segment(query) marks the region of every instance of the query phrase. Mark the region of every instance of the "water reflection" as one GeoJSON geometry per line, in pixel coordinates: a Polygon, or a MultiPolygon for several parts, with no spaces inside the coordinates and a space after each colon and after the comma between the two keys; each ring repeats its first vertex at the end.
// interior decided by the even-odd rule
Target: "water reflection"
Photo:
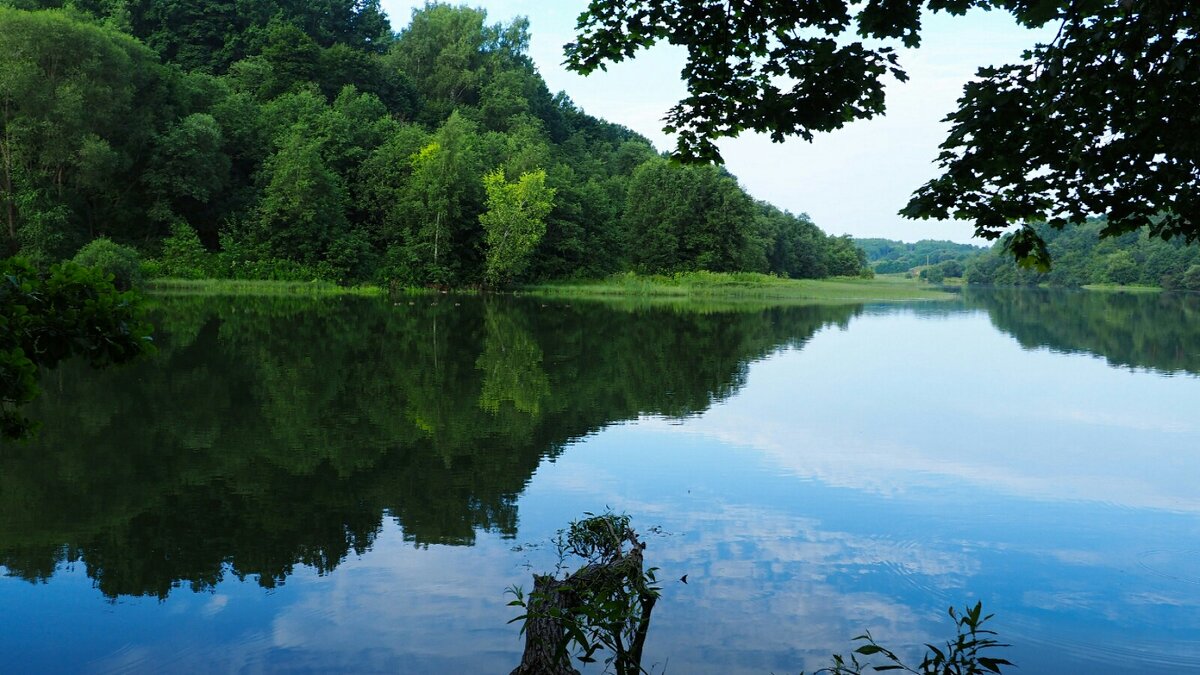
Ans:
{"type": "Polygon", "coordinates": [[[1188,354],[1195,305],[1189,296],[1095,296],[973,294],[957,302],[914,305],[698,311],[452,298],[345,302],[168,300],[158,308],[162,350],[153,362],[98,374],[75,368],[52,374],[36,413],[47,423],[38,446],[5,446],[0,454],[0,564],[21,579],[0,579],[0,605],[9,619],[0,647],[32,671],[203,671],[508,672],[520,658],[521,643],[502,589],[553,565],[553,550],[523,546],[544,541],[573,517],[610,506],[666,533],[647,538],[649,559],[669,581],[652,626],[646,662],[689,674],[813,671],[863,629],[904,650],[947,635],[944,608],[982,599],[1024,673],[1191,671],[1200,668],[1200,587],[1194,554],[1200,543],[1198,365],[1188,354]]]}
{"type": "Polygon", "coordinates": [[[160,354],[137,366],[99,374],[72,367],[53,374],[34,414],[45,423],[37,444],[6,447],[0,461],[0,561],[11,574],[33,581],[49,579],[63,563],[81,563],[103,594],[167,596],[174,587],[213,588],[227,573],[275,587],[302,564],[327,573],[348,556],[371,548],[386,513],[402,525],[405,538],[416,544],[472,544],[479,530],[516,534],[518,497],[541,460],[558,456],[564,444],[618,421],[649,414],[679,417],[702,412],[743,385],[747,364],[784,345],[800,344],[825,324],[847,322],[859,309],[852,307],[807,307],[733,313],[704,313],[663,310],[618,312],[594,304],[556,305],[500,299],[416,299],[410,302],[166,298],[157,310],[160,354]]]}
{"type": "Polygon", "coordinates": [[[980,289],[969,287],[962,290],[967,306],[986,310],[997,329],[1012,335],[1026,348],[1042,347],[1066,353],[1087,353],[1102,357],[1111,365],[1150,369],[1167,374],[1180,373],[1200,375],[1200,293],[1139,293],[1076,291],[1057,289],[980,289]]]}

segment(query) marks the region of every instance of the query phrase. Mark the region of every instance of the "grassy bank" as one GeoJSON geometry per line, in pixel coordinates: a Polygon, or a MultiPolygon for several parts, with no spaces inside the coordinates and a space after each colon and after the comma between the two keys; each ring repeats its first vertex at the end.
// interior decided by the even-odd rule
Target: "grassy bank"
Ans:
{"type": "Polygon", "coordinates": [[[364,286],[344,287],[328,282],[315,281],[307,282],[213,279],[178,279],[160,278],[147,282],[147,291],[157,294],[174,295],[245,296],[293,296],[316,297],[347,296],[379,296],[385,291],[377,286],[364,286]]]}
{"type": "Polygon", "coordinates": [[[1091,291],[1114,292],[1137,293],[1157,293],[1165,290],[1161,287],[1155,286],[1133,285],[1103,284],[1089,284],[1082,286],[1083,289],[1091,291]]]}
{"type": "MultiPolygon", "coordinates": [[[[640,303],[692,303],[747,304],[880,302],[949,299],[952,295],[925,284],[898,276],[881,276],[874,279],[842,278],[815,280],[794,280],[753,273],[723,273],[695,272],[669,276],[621,274],[600,280],[551,282],[521,287],[517,292],[551,298],[587,298],[636,301],[640,303]]],[[[379,296],[388,292],[382,287],[369,285],[346,287],[321,281],[306,282],[212,279],[181,279],[159,278],[147,283],[149,293],[164,295],[337,297],[342,296],[379,296]]],[[[422,289],[402,289],[412,293],[435,292],[422,289]]]]}
{"type": "Polygon", "coordinates": [[[808,303],[887,302],[948,299],[954,296],[909,279],[882,276],[874,279],[842,278],[815,280],[796,280],[752,273],[724,273],[694,272],[669,276],[653,275],[620,274],[600,280],[555,282],[526,286],[521,291],[547,297],[580,298],[601,298],[642,297],[646,298],[714,300],[743,300],[808,303]]]}

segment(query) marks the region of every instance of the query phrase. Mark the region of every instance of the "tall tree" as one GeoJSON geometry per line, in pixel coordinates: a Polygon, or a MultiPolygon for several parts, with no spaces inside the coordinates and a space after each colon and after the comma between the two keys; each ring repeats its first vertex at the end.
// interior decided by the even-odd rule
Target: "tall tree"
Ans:
{"type": "Polygon", "coordinates": [[[309,139],[296,134],[289,138],[283,148],[268,161],[266,169],[270,178],[259,207],[258,236],[273,255],[309,264],[321,261],[331,242],[347,229],[346,214],[348,199],[345,186],[339,176],[330,171],[321,157],[318,146],[309,139]]]}
{"type": "Polygon", "coordinates": [[[75,20],[62,11],[27,12],[0,7],[0,210],[8,252],[23,248],[37,260],[55,260],[66,256],[90,236],[105,233],[128,216],[110,197],[126,196],[136,158],[149,154],[147,146],[154,133],[155,101],[149,90],[161,82],[153,54],[134,40],[111,29],[75,20]]]}
{"type": "Polygon", "coordinates": [[[520,275],[528,265],[529,257],[546,231],[545,219],[552,209],[555,190],[546,186],[546,171],[540,170],[521,174],[517,181],[508,182],[501,168],[484,175],[483,182],[487,195],[486,211],[479,217],[486,233],[487,252],[485,260],[485,275],[491,283],[496,284],[520,275]]]}
{"type": "Polygon", "coordinates": [[[412,158],[411,188],[418,210],[409,233],[408,247],[423,273],[424,282],[448,283],[459,279],[467,252],[462,248],[461,231],[468,221],[475,190],[471,184],[479,179],[477,140],[474,124],[455,112],[434,135],[433,140],[412,158]]]}
{"type": "Polygon", "coordinates": [[[654,159],[637,168],[629,180],[625,211],[623,216],[629,259],[641,271],[657,273],[693,270],[734,271],[741,269],[747,249],[747,239],[754,224],[752,202],[732,178],[711,166],[687,166],[661,159],[654,159]]]}
{"type": "Polygon", "coordinates": [[[519,67],[531,69],[532,65],[525,53],[529,44],[528,21],[522,18],[507,25],[486,23],[487,16],[484,10],[430,2],[423,8],[414,10],[410,24],[399,33],[387,59],[391,67],[405,73],[425,98],[422,120],[429,124],[436,124],[445,119],[458,106],[479,104],[481,92],[495,73],[506,68],[519,67]]]}

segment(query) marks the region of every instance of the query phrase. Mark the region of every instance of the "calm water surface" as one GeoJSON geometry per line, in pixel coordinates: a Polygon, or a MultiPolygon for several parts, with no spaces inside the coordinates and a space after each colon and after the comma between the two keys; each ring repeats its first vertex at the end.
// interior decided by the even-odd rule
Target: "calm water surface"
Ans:
{"type": "Polygon", "coordinates": [[[45,425],[37,443],[0,446],[0,672],[508,672],[519,660],[521,644],[504,589],[554,565],[548,538],[573,518],[608,507],[629,513],[648,541],[647,557],[666,580],[650,631],[647,662],[669,673],[783,673],[820,667],[864,629],[905,651],[953,632],[944,609],[981,599],[1023,673],[1196,672],[1200,665],[1200,296],[1029,292],[967,292],[953,303],[757,309],[641,307],[475,298],[418,298],[411,301],[168,298],[157,301],[160,353],[134,366],[98,373],[77,366],[50,373],[35,412],[45,425]]]}

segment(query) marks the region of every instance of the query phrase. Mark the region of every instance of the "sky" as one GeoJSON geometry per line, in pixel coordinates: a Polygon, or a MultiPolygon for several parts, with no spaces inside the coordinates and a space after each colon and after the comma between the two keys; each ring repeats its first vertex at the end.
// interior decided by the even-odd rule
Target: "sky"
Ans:
{"type": "MultiPolygon", "coordinates": [[[[718,142],[728,168],[751,195],[794,213],[806,213],[827,233],[903,240],[940,239],[984,245],[988,242],[972,238],[973,227],[966,221],[911,221],[898,215],[912,191],[937,175],[934,161],[949,126],[940,121],[953,109],[962,87],[979,67],[1013,62],[1048,32],[1023,29],[1006,13],[975,10],[965,17],[925,16],[922,48],[902,51],[901,63],[911,78],[907,83],[892,82],[887,89],[887,114],[876,119],[855,122],[838,131],[820,135],[811,144],[796,137],[778,145],[762,134],[748,134],[718,142]]],[[[674,140],[662,132],[662,117],[686,92],[680,73],[685,63],[685,51],[664,44],[639,53],[636,58],[583,78],[564,69],[562,45],[573,40],[576,17],[587,7],[587,0],[476,0],[467,4],[485,9],[491,22],[507,22],[520,15],[530,20],[531,57],[552,92],[563,91],[587,113],[628,127],[648,137],[660,151],[674,149],[674,140]]],[[[381,0],[397,31],[408,24],[413,8],[425,5],[423,1],[381,0]]]]}

